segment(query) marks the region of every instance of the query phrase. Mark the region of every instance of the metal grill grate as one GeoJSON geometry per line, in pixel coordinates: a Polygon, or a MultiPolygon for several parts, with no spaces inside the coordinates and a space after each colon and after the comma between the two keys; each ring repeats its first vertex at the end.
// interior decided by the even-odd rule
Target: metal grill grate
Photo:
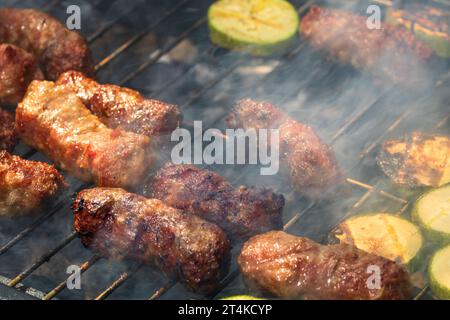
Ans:
{"type": "MultiPolygon", "coordinates": [[[[203,14],[210,2],[204,1],[179,0],[181,1],[168,1],[155,20],[123,41],[114,41],[116,46],[108,53],[99,59],[95,67],[102,82],[110,82],[111,75],[119,85],[130,85],[156,98],[170,97],[176,91],[183,112],[187,115],[184,126],[190,129],[193,120],[205,118],[210,126],[219,126],[228,110],[224,107],[220,107],[210,116],[207,108],[199,108],[196,104],[203,105],[208,104],[210,100],[219,105],[229,101],[225,99],[215,99],[214,96],[221,96],[220,84],[233,77],[238,69],[249,66],[254,67],[254,63],[242,55],[222,50],[207,42],[202,42],[201,51],[191,62],[176,69],[175,73],[156,88],[142,85],[142,81],[148,80],[149,76],[144,77],[144,71],[148,71],[163,60],[180,45],[189,39],[198,37],[197,33],[206,34],[206,19],[203,14]],[[133,47],[142,48],[146,38],[164,28],[180,17],[180,12],[192,12],[199,17],[182,25],[175,35],[169,35],[166,42],[161,46],[156,46],[135,62],[133,47]],[[191,88],[187,92],[183,90],[198,67],[204,63],[215,66],[219,70],[205,80],[200,86],[191,88]],[[116,80],[114,73],[116,68],[127,59],[133,60],[127,64],[131,66],[116,80]],[[144,78],[139,82],[135,82],[137,78],[144,78]]],[[[44,292],[22,285],[31,275],[71,244],[76,237],[76,233],[72,232],[49,250],[41,254],[13,277],[0,276],[0,282],[41,299],[47,300],[57,297],[66,288],[66,279],[62,279],[51,289],[44,292]]],[[[384,188],[383,178],[380,174],[374,183],[369,184],[355,179],[347,178],[347,182],[358,196],[352,196],[353,202],[348,211],[339,218],[326,233],[320,233],[316,237],[326,234],[327,240],[339,221],[358,212],[364,204],[376,198],[381,198],[394,202],[400,207],[396,214],[405,214],[409,206],[409,201],[384,188]]],[[[332,133],[327,134],[332,145],[351,142],[355,135],[359,134],[358,128],[381,105],[388,103],[398,88],[389,88],[348,114],[332,133]]],[[[409,109],[394,117],[385,129],[375,130],[376,137],[371,137],[369,133],[349,171],[359,175],[359,171],[364,171],[365,162],[378,143],[393,133],[415,116],[409,109]]],[[[300,42],[297,47],[281,58],[268,61],[255,59],[264,64],[275,63],[274,67],[259,78],[241,93],[253,92],[257,88],[270,88],[274,78],[279,77],[293,64],[300,61],[302,56],[308,49],[306,43],[300,42]]],[[[8,253],[17,245],[52,219],[58,219],[67,209],[67,203],[71,200],[63,197],[36,220],[14,235],[0,247],[0,257],[8,253]]],[[[125,1],[117,0],[118,8],[128,8],[108,19],[102,20],[87,38],[91,45],[98,47],[97,42],[102,40],[111,30],[120,25],[122,19],[131,19],[139,11],[148,9],[149,4],[138,0],[136,7],[127,7],[125,1]]],[[[292,191],[284,195],[288,199],[294,199],[296,209],[289,212],[283,229],[298,232],[299,221],[313,219],[317,210],[322,210],[322,203],[313,203],[305,199],[296,199],[296,195],[292,191]]],[[[106,299],[120,288],[147,268],[142,265],[133,265],[118,273],[108,285],[100,288],[94,296],[96,300],[106,299]]],[[[186,294],[174,280],[160,278],[160,284],[147,293],[147,299],[155,299],[163,297],[185,297],[186,294]]],[[[212,298],[222,294],[235,283],[240,282],[237,269],[233,266],[230,273],[221,283],[218,290],[208,298],[212,298]]],[[[40,9],[55,14],[66,13],[63,9],[66,4],[63,0],[42,1],[40,9]]],[[[94,254],[80,264],[83,273],[93,268],[103,259],[94,254]]],[[[432,128],[436,131],[446,127],[449,119],[448,106],[444,105],[438,110],[446,112],[432,128]]],[[[300,15],[304,14],[310,5],[321,1],[291,1],[296,5],[300,15]]],[[[448,70],[438,79],[432,91],[446,91],[442,88],[450,76],[448,70]]],[[[246,170],[240,170],[233,180],[234,185],[251,179],[246,170]]],[[[281,105],[303,89],[306,83],[302,83],[300,87],[276,102],[281,105]]],[[[26,158],[40,156],[34,151],[22,146],[18,151],[26,158]]],[[[75,192],[90,186],[76,182],[72,186],[75,192]]],[[[428,289],[424,287],[419,290],[415,299],[423,298],[428,289]]],[[[392,1],[382,0],[373,2],[385,5],[392,5],[392,1]]],[[[18,1],[5,1],[6,6],[18,5],[18,1]]],[[[104,5],[103,1],[93,1],[94,5],[104,5]]],[[[327,76],[335,71],[336,67],[332,66],[327,76]]],[[[447,1],[439,0],[440,4],[449,5],[447,1]]],[[[80,5],[86,5],[91,8],[88,4],[80,1],[80,5]]],[[[21,5],[27,1],[21,1],[21,5]]]]}

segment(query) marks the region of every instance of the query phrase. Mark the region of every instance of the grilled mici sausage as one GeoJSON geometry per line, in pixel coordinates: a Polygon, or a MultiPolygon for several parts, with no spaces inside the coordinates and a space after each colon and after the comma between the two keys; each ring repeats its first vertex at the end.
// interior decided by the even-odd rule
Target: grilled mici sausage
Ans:
{"type": "Polygon", "coordinates": [[[337,167],[334,155],[330,147],[323,143],[321,139],[316,135],[312,128],[299,122],[288,116],[275,106],[267,102],[256,102],[250,99],[244,99],[236,103],[233,108],[227,119],[227,123],[229,127],[234,128],[255,129],[279,129],[279,152],[282,164],[288,169],[291,180],[294,187],[298,192],[307,194],[313,196],[317,195],[340,181],[340,173],[337,167]]]}
{"type": "Polygon", "coordinates": [[[214,289],[222,275],[227,271],[229,254],[229,243],[226,236],[220,228],[193,215],[186,214],[155,199],[148,199],[138,195],[129,193],[122,189],[96,188],[82,191],[78,194],[73,204],[75,230],[79,233],[83,244],[96,250],[100,255],[116,259],[131,258],[157,267],[170,277],[176,277],[192,290],[207,293],[214,289]]]}
{"type": "Polygon", "coordinates": [[[29,83],[33,80],[55,80],[62,72],[69,70],[76,70],[90,74],[93,66],[91,54],[86,42],[78,33],[66,29],[64,25],[45,13],[30,9],[24,9],[2,8],[0,12],[0,103],[11,105],[19,103],[24,94],[29,83]]]}
{"type": "Polygon", "coordinates": [[[450,138],[445,136],[433,136],[418,132],[414,132],[403,140],[391,140],[383,142],[380,153],[377,158],[377,162],[385,174],[392,179],[394,183],[408,187],[427,186],[438,187],[450,182],[450,138]]]}
{"type": "Polygon", "coordinates": [[[55,80],[62,73],[69,70],[75,70],[90,74],[92,71],[92,61],[91,54],[86,42],[81,35],[73,31],[68,30],[63,24],[47,14],[33,9],[24,9],[4,8],[0,10],[0,43],[12,44],[34,55],[46,79],[51,80],[55,80]]]}
{"type": "Polygon", "coordinates": [[[385,258],[364,252],[352,246],[344,244],[334,245],[321,245],[305,238],[295,236],[279,231],[274,231],[255,236],[245,243],[238,259],[238,263],[244,278],[251,288],[269,293],[282,298],[338,299],[359,300],[369,300],[405,299],[409,298],[411,287],[408,274],[401,266],[385,258]],[[379,282],[371,278],[379,270],[379,282]]]}
{"type": "Polygon", "coordinates": [[[23,213],[27,213],[38,207],[43,201],[56,195],[61,188],[67,187],[63,178],[54,167],[45,163],[26,160],[19,157],[11,155],[5,150],[0,151],[0,215],[10,215],[23,213]]]}
{"type": "Polygon", "coordinates": [[[386,79],[398,84],[406,84],[421,80],[423,76],[420,65],[432,56],[432,50],[425,44],[408,31],[402,28],[384,24],[380,29],[370,29],[367,25],[367,18],[346,11],[313,6],[302,20],[300,28],[301,35],[316,49],[326,51],[335,60],[345,64],[349,64],[358,69],[365,70],[379,78],[386,79]]]}
{"type": "Polygon", "coordinates": [[[7,105],[16,105],[22,98],[30,81],[43,79],[43,75],[39,68],[36,60],[33,55],[15,46],[7,44],[0,44],[0,104],[7,105]]]}
{"type": "Polygon", "coordinates": [[[0,151],[3,150],[11,151],[13,149],[17,142],[15,130],[15,121],[14,114],[0,108],[0,151]]]}
{"type": "Polygon", "coordinates": [[[85,107],[82,101],[70,88],[63,86],[56,86],[53,82],[45,81],[33,81],[30,85],[24,99],[18,106],[16,112],[16,129],[24,142],[45,154],[62,168],[81,180],[95,183],[99,186],[118,187],[131,187],[140,183],[152,162],[151,151],[148,147],[150,142],[149,137],[106,127],[102,122],[85,107]]]}
{"type": "Polygon", "coordinates": [[[129,89],[109,84],[100,84],[79,72],[74,71],[70,71],[61,75],[57,81],[57,84],[64,84],[70,87],[93,113],[99,117],[101,121],[111,128],[119,128],[129,131],[150,136],[166,134],[176,129],[181,121],[181,113],[178,107],[161,101],[150,99],[145,99],[139,92],[129,89]]]}
{"type": "Polygon", "coordinates": [[[154,175],[148,182],[144,191],[145,197],[160,199],[169,205],[189,214],[196,215],[208,221],[215,223],[225,230],[228,235],[233,238],[241,238],[275,229],[282,229],[282,213],[284,205],[284,199],[282,195],[278,195],[267,189],[261,189],[242,187],[235,189],[231,184],[218,174],[208,170],[199,168],[192,165],[181,165],[167,164],[154,175]]]}

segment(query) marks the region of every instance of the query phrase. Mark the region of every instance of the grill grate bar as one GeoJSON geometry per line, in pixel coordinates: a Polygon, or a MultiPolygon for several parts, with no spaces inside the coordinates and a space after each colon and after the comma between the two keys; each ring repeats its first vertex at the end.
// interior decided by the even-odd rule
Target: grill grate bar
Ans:
{"type": "Polygon", "coordinates": [[[161,23],[172,15],[180,8],[190,0],[181,0],[177,5],[173,7],[164,15],[158,19],[151,25],[132,37],[117,48],[111,53],[103,59],[94,67],[94,71],[98,71],[130,47],[159,25],[161,23]]]}
{"type": "Polygon", "coordinates": [[[23,271],[8,283],[8,286],[13,287],[30,275],[31,273],[37,269],[42,265],[47,262],[56,254],[73,240],[76,238],[77,234],[78,233],[74,232],[68,236],[62,242],[49,252],[44,255],[39,259],[32,265],[23,271]]]}
{"type": "Polygon", "coordinates": [[[139,74],[147,68],[157,62],[162,57],[175,47],[181,42],[193,31],[197,29],[205,23],[208,18],[204,17],[194,23],[194,24],[181,34],[165,48],[159,52],[156,50],[156,56],[150,55],[150,59],[145,62],[127,76],[120,81],[119,84],[121,86],[125,84],[137,75],[139,74]]]}
{"type": "MultiPolygon", "coordinates": [[[[66,287],[68,278],[67,279],[63,281],[43,297],[42,300],[50,300],[52,299],[58,294],[66,287]]],[[[101,259],[99,256],[95,255],[92,258],[85,262],[80,266],[80,274],[82,274],[85,272],[101,259]]]]}
{"type": "MultiPolygon", "coordinates": [[[[6,252],[17,243],[34,230],[44,223],[51,217],[60,211],[64,206],[65,201],[63,199],[46,214],[37,219],[34,223],[27,227],[11,239],[4,245],[0,249],[0,256],[6,252]]],[[[77,192],[81,191],[89,186],[89,184],[84,184],[75,191],[77,192]]]]}
{"type": "Polygon", "coordinates": [[[128,271],[123,273],[107,288],[98,295],[94,300],[103,300],[105,299],[123,284],[130,278],[134,275],[142,268],[143,264],[142,262],[141,264],[134,268],[128,271]]]}
{"type": "Polygon", "coordinates": [[[87,38],[88,43],[92,43],[94,41],[106,32],[119,21],[119,20],[128,15],[141,5],[142,5],[142,1],[139,1],[139,4],[130,8],[130,9],[126,10],[121,14],[116,17],[110,21],[106,23],[99,28],[93,33],[89,36],[87,38]]]}

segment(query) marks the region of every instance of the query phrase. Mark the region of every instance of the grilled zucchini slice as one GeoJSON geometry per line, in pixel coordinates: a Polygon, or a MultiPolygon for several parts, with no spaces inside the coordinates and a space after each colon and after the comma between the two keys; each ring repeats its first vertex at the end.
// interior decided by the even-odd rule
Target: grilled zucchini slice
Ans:
{"type": "Polygon", "coordinates": [[[414,8],[413,6],[412,10],[398,10],[388,9],[386,17],[386,22],[395,25],[399,25],[409,30],[414,33],[416,37],[426,43],[439,56],[443,58],[450,58],[450,14],[442,10],[436,8],[424,6],[414,8]]]}
{"type": "Polygon", "coordinates": [[[280,0],[220,0],[211,5],[208,12],[208,22],[210,31],[210,35],[212,42],[222,47],[232,50],[242,51],[259,56],[264,56],[281,53],[290,47],[296,37],[298,28],[299,20],[298,15],[295,9],[288,1],[280,0]]]}
{"type": "Polygon", "coordinates": [[[441,299],[450,300],[450,246],[447,246],[435,253],[431,260],[428,271],[431,289],[436,298],[441,299]]]}
{"type": "Polygon", "coordinates": [[[415,204],[412,215],[415,221],[417,221],[423,228],[429,239],[439,244],[446,244],[450,243],[450,184],[430,191],[419,198],[415,204]]]}
{"type": "Polygon", "coordinates": [[[386,213],[373,213],[354,217],[345,221],[341,224],[336,237],[343,243],[351,244],[364,251],[378,255],[405,265],[410,269],[415,269],[415,263],[424,245],[423,238],[419,227],[405,219],[386,213]]]}

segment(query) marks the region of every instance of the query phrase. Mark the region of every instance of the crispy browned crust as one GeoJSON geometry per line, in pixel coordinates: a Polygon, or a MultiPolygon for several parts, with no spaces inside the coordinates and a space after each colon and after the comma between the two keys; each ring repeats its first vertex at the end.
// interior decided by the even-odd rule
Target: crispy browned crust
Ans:
{"type": "Polygon", "coordinates": [[[288,116],[279,109],[268,102],[256,102],[250,99],[244,99],[236,103],[227,119],[228,126],[232,128],[257,129],[279,129],[280,141],[279,145],[282,164],[288,169],[292,184],[298,192],[314,196],[335,185],[341,181],[341,175],[337,166],[333,151],[315,133],[312,128],[299,122],[288,116]]]}
{"type": "Polygon", "coordinates": [[[450,171],[450,138],[443,136],[433,136],[418,132],[414,132],[409,136],[401,140],[391,140],[383,142],[381,149],[377,157],[377,162],[383,171],[394,183],[408,187],[429,186],[436,187],[448,181],[442,181],[444,174],[450,171]]]}
{"type": "Polygon", "coordinates": [[[43,79],[43,75],[39,68],[33,55],[13,45],[0,44],[0,104],[9,105],[15,105],[20,101],[24,94],[29,83],[35,79],[43,79]]]}
{"type": "Polygon", "coordinates": [[[279,231],[274,231],[264,234],[255,236],[245,243],[241,253],[238,258],[238,263],[246,281],[254,289],[265,291],[282,298],[297,298],[363,300],[381,300],[406,299],[410,297],[411,287],[408,274],[402,267],[394,262],[378,256],[364,252],[354,247],[344,244],[324,246],[305,238],[295,236],[279,231]],[[373,273],[369,267],[378,267],[381,273],[380,288],[369,287],[367,283],[374,284],[369,278],[373,273]]]}
{"type": "Polygon", "coordinates": [[[80,234],[83,244],[92,248],[97,251],[103,256],[117,259],[132,258],[157,267],[170,277],[175,276],[192,290],[207,293],[214,289],[227,270],[229,262],[229,243],[223,231],[215,225],[207,222],[193,215],[187,215],[176,209],[171,207],[156,199],[147,199],[141,196],[129,193],[122,189],[97,188],[83,191],[78,194],[73,204],[75,230],[80,234]]]}
{"type": "Polygon", "coordinates": [[[79,72],[70,71],[61,75],[57,81],[57,84],[64,84],[73,89],[91,111],[101,119],[108,126],[114,128],[119,128],[129,131],[150,136],[156,135],[160,135],[169,133],[178,127],[181,121],[181,113],[178,107],[161,101],[150,99],[146,99],[138,92],[130,89],[108,84],[100,84],[79,72]]]}
{"type": "Polygon", "coordinates": [[[62,168],[81,180],[95,183],[99,186],[122,187],[131,187],[137,185],[144,179],[148,169],[152,164],[153,160],[151,151],[149,147],[150,139],[145,136],[106,127],[101,121],[86,108],[82,102],[71,89],[64,86],[56,86],[53,82],[45,81],[32,81],[23,100],[18,106],[16,112],[16,128],[23,141],[45,154],[62,168]]]}
{"type": "Polygon", "coordinates": [[[300,28],[301,35],[316,49],[328,52],[332,58],[345,64],[349,64],[358,69],[364,69],[378,76],[389,79],[397,83],[402,83],[416,80],[420,75],[417,64],[430,58],[433,52],[426,44],[419,40],[412,34],[403,28],[387,25],[383,25],[381,29],[368,29],[367,24],[367,18],[345,11],[313,6],[302,20],[300,28]]]}
{"type": "Polygon", "coordinates": [[[14,214],[27,213],[38,207],[43,201],[56,195],[60,189],[66,187],[64,179],[54,167],[45,163],[26,160],[19,157],[11,155],[5,151],[0,151],[0,215],[9,215],[14,214]]]}
{"type": "Polygon", "coordinates": [[[0,10],[0,43],[6,43],[15,45],[34,55],[40,66],[47,80],[55,80],[62,72],[70,70],[77,70],[88,74],[92,72],[92,61],[91,54],[86,42],[80,34],[69,30],[61,23],[47,14],[33,9],[21,9],[5,8],[0,10]]]}
{"type": "Polygon", "coordinates": [[[273,193],[270,189],[261,189],[242,187],[236,189],[227,181],[216,173],[190,165],[179,165],[167,164],[150,179],[144,189],[144,193],[147,197],[159,199],[171,206],[179,209],[186,213],[198,216],[208,221],[215,223],[225,230],[227,234],[234,238],[243,238],[274,229],[282,229],[282,213],[284,205],[284,196],[273,193]]]}
{"type": "Polygon", "coordinates": [[[12,151],[16,145],[17,139],[15,131],[15,118],[13,113],[7,111],[0,108],[0,151],[3,150],[12,151]]]}

